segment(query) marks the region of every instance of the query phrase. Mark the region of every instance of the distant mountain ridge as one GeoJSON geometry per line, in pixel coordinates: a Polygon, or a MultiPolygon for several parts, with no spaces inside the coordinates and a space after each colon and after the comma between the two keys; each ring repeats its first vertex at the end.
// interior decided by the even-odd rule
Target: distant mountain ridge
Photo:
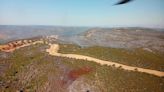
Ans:
{"type": "Polygon", "coordinates": [[[22,26],[6,25],[0,25],[0,34],[5,34],[3,35],[9,36],[5,39],[0,39],[1,42],[5,40],[6,41],[10,41],[18,39],[22,39],[35,37],[42,36],[57,35],[63,35],[65,36],[74,35],[87,30],[89,28],[83,27],[70,27],[54,26],[22,26]]]}
{"type": "Polygon", "coordinates": [[[63,40],[70,42],[75,43],[81,46],[103,46],[107,47],[122,48],[146,48],[154,50],[156,50],[164,52],[164,31],[154,30],[156,29],[142,28],[109,28],[111,29],[105,28],[92,28],[94,29],[89,29],[89,30],[79,35],[74,36],[67,38],[63,38],[63,40]]]}
{"type": "Polygon", "coordinates": [[[3,43],[8,42],[13,40],[30,38],[42,36],[50,36],[54,35],[59,37],[58,38],[59,40],[64,42],[73,43],[77,44],[81,46],[101,46],[119,48],[144,48],[152,50],[164,51],[164,29],[157,29],[134,27],[128,27],[108,28],[103,28],[95,27],[97,28],[81,27],[72,27],[52,26],[16,26],[4,25],[0,25],[0,34],[1,38],[0,39],[0,43],[3,43]]]}

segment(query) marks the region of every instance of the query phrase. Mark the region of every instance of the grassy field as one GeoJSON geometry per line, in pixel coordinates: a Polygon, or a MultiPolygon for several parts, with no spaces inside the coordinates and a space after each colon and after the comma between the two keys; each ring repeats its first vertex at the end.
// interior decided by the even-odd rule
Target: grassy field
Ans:
{"type": "MultiPolygon", "coordinates": [[[[58,92],[68,92],[68,87],[73,84],[72,83],[76,82],[81,79],[83,79],[83,83],[87,83],[89,87],[90,86],[94,86],[96,90],[88,90],[91,92],[163,92],[164,84],[164,78],[157,77],[152,75],[149,75],[144,73],[132,72],[107,66],[100,66],[100,65],[93,62],[89,62],[82,60],[78,60],[66,58],[56,57],[51,56],[46,53],[45,50],[49,46],[41,44],[36,44],[38,45],[35,45],[19,49],[12,53],[6,53],[0,52],[0,75],[1,73],[0,80],[0,92],[13,92],[17,91],[32,92],[46,92],[49,90],[55,90],[58,92]],[[70,81],[68,77],[69,72],[73,70],[76,71],[85,67],[89,67],[93,70],[88,73],[83,75],[81,75],[76,79],[71,82],[70,81]],[[64,78],[64,83],[66,84],[60,84],[61,80],[58,80],[62,78],[64,78]]],[[[92,53],[86,50],[84,50],[82,48],[75,46],[68,45],[70,49],[66,48],[65,45],[61,45],[63,46],[62,52],[68,53],[69,52],[76,53],[71,50],[82,50],[80,53],[85,52],[88,55],[92,55],[90,54],[97,55],[93,53],[99,51],[99,49],[96,51],[94,49],[92,53]]],[[[81,85],[83,84],[78,84],[78,88],[81,85]]],[[[80,89],[79,92],[81,92],[80,89]]]]}
{"type": "Polygon", "coordinates": [[[142,49],[137,49],[131,50],[118,48],[102,47],[97,46],[91,47],[82,48],[79,46],[71,44],[60,44],[60,48],[59,52],[62,53],[68,54],[68,53],[84,55],[93,57],[98,58],[104,60],[111,60],[111,61],[123,64],[134,66],[145,68],[152,69],[161,70],[159,71],[164,71],[164,54],[154,53],[147,51],[146,51],[142,49]]]}

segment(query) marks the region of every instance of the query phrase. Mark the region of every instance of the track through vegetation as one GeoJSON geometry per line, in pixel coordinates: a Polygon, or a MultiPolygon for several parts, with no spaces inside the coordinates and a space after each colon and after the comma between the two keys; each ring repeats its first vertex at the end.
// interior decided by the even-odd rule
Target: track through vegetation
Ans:
{"type": "Polygon", "coordinates": [[[141,68],[137,67],[129,66],[123,64],[115,63],[111,61],[100,60],[100,59],[95,58],[87,56],[74,54],[66,54],[58,53],[59,47],[59,45],[57,44],[49,44],[50,46],[50,48],[46,50],[50,55],[52,55],[62,57],[66,57],[71,58],[84,60],[91,61],[98,63],[102,65],[114,66],[120,68],[125,69],[123,70],[127,70],[141,72],[154,75],[157,76],[162,77],[164,76],[164,72],[155,70],[141,68]]]}

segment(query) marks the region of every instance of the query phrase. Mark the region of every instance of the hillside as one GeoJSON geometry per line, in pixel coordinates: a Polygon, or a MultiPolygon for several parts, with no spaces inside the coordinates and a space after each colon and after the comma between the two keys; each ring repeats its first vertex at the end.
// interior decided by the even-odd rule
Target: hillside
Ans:
{"type": "Polygon", "coordinates": [[[71,42],[77,44],[81,46],[98,46],[118,48],[138,48],[142,48],[151,52],[152,50],[152,52],[157,50],[158,51],[164,52],[164,31],[159,31],[154,29],[142,28],[110,28],[112,29],[106,28],[92,28],[94,29],[89,29],[89,30],[81,34],[74,36],[66,38],[63,37],[62,39],[65,41],[71,42]]]}
{"type": "MultiPolygon", "coordinates": [[[[7,39],[1,39],[2,43],[0,45],[0,92],[55,92],[76,92],[163,92],[164,84],[164,72],[163,67],[164,63],[164,59],[163,54],[164,46],[163,31],[158,31],[153,29],[139,28],[110,28],[93,28],[82,32],[70,35],[63,35],[71,31],[64,31],[60,35],[56,34],[48,34],[40,36],[34,36],[35,34],[28,37],[19,38],[18,32],[12,34],[17,38],[11,40],[7,39]]],[[[6,33],[2,29],[1,32],[6,33]]],[[[9,33],[13,32],[10,29],[9,33]]],[[[35,33],[34,29],[32,32],[35,33]]],[[[27,32],[21,31],[23,33],[27,32]]],[[[42,31],[45,29],[41,29],[42,31]]]]}
{"type": "MultiPolygon", "coordinates": [[[[50,46],[45,43],[37,43],[39,44],[35,44],[25,47],[23,47],[12,52],[13,53],[0,52],[0,87],[0,91],[15,92],[15,91],[22,92],[47,92],[56,90],[56,92],[110,92],[108,91],[117,92],[127,91],[142,92],[155,92],[153,91],[162,92],[164,85],[164,81],[163,77],[159,77],[152,75],[135,71],[127,71],[120,68],[117,68],[113,66],[101,65],[93,62],[89,62],[86,60],[74,59],[63,57],[52,56],[47,53],[46,50],[50,46]]],[[[63,48],[63,52],[67,52],[67,50],[63,48]]],[[[54,41],[50,43],[58,43],[54,41]]],[[[48,41],[50,40],[45,40],[48,41]]]]}

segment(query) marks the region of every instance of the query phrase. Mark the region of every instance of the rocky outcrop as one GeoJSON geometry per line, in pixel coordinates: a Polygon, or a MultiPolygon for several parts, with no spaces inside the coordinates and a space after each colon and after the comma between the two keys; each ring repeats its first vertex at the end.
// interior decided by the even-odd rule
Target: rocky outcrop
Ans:
{"type": "Polygon", "coordinates": [[[10,52],[14,51],[14,50],[19,48],[22,47],[26,46],[37,43],[41,43],[44,41],[41,41],[37,40],[39,41],[33,40],[20,40],[16,41],[10,42],[4,45],[0,45],[0,51],[6,52],[10,52]]]}

